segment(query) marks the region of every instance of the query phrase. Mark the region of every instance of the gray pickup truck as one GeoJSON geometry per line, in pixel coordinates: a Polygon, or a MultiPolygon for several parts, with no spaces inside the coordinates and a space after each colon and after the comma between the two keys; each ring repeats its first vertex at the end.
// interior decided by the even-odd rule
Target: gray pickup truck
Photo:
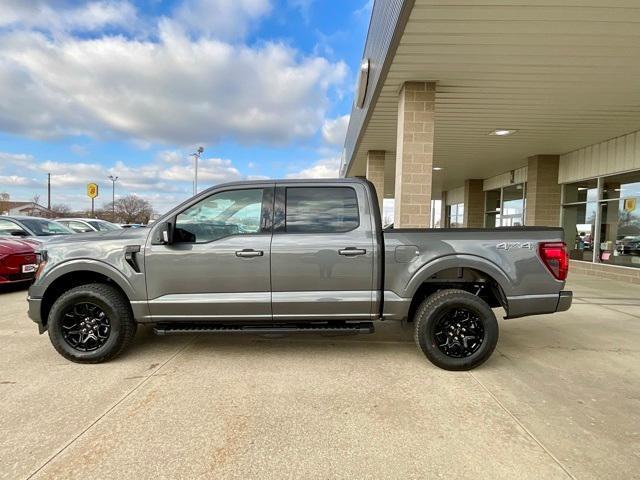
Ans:
{"type": "Polygon", "coordinates": [[[560,228],[438,229],[383,229],[374,188],[368,181],[358,179],[310,180],[296,180],[229,183],[208,189],[172,210],[150,228],[78,235],[49,241],[42,251],[36,280],[29,290],[29,314],[63,357],[76,362],[93,363],[109,360],[124,350],[134,337],[137,324],[153,324],[156,334],[263,333],[287,332],[372,333],[378,320],[413,321],[416,344],[435,365],[450,370],[468,370],[487,360],[498,341],[498,324],[492,308],[503,307],[508,318],[568,310],[572,300],[572,292],[563,290],[568,267],[568,256],[560,228]]]}

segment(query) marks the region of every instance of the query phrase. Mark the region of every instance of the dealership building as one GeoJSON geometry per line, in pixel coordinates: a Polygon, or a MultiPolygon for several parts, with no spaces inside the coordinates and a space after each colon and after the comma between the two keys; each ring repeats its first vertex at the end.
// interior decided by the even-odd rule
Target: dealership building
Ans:
{"type": "Polygon", "coordinates": [[[341,164],[341,176],[365,176],[375,185],[381,203],[388,207],[392,198],[394,228],[443,227],[563,226],[572,261],[572,271],[640,283],[640,3],[636,0],[550,0],[540,3],[515,0],[437,2],[433,0],[375,0],[341,164]]]}

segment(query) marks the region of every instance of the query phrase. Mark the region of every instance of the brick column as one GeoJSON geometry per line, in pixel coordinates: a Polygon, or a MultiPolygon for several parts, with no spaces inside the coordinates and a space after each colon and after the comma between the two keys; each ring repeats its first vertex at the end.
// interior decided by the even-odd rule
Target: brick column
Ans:
{"type": "Polygon", "coordinates": [[[381,210],[383,206],[384,190],[384,180],[385,158],[385,151],[381,151],[368,151],[367,154],[366,177],[375,187],[378,199],[378,203],[381,210]]]}
{"type": "Polygon", "coordinates": [[[561,187],[558,183],[559,155],[536,155],[528,158],[528,165],[526,195],[526,219],[525,224],[529,226],[559,226],[560,214],[561,187]]]}
{"type": "Polygon", "coordinates": [[[484,226],[485,195],[483,189],[483,179],[466,179],[464,187],[464,217],[463,226],[469,228],[480,228],[484,226]]]}
{"type": "Polygon", "coordinates": [[[433,142],[435,94],[435,82],[407,82],[402,86],[399,96],[397,136],[395,192],[395,208],[394,223],[397,228],[420,228],[429,226],[432,186],[433,142]]]}

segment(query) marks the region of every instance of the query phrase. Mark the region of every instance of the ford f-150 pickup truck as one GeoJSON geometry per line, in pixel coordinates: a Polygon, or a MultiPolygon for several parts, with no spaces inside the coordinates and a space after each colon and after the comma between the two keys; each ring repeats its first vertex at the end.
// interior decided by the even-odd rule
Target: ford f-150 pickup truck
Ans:
{"type": "Polygon", "coordinates": [[[93,363],[110,360],[130,345],[138,324],[153,324],[157,334],[313,332],[348,333],[373,332],[375,321],[412,321],[418,347],[437,367],[462,371],[479,365],[490,356],[498,341],[498,324],[492,308],[502,307],[509,318],[568,310],[572,300],[572,292],[563,290],[569,262],[561,228],[529,227],[486,229],[382,229],[379,206],[373,185],[362,179],[331,180],[293,180],[228,183],[205,190],[166,214],[150,228],[86,234],[53,240],[43,247],[36,280],[29,290],[29,314],[60,354],[74,362],[93,363]]]}

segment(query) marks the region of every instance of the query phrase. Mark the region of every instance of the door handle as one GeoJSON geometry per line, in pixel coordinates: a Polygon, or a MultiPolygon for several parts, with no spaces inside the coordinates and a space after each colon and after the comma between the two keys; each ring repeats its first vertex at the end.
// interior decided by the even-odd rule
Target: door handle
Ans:
{"type": "Polygon", "coordinates": [[[366,249],[361,249],[353,247],[349,247],[342,249],[338,250],[339,255],[346,256],[352,256],[365,255],[366,253],[366,249]]]}
{"type": "Polygon", "coordinates": [[[260,250],[248,249],[242,249],[244,250],[236,251],[235,253],[237,257],[238,257],[246,258],[264,256],[264,252],[260,250]]]}

